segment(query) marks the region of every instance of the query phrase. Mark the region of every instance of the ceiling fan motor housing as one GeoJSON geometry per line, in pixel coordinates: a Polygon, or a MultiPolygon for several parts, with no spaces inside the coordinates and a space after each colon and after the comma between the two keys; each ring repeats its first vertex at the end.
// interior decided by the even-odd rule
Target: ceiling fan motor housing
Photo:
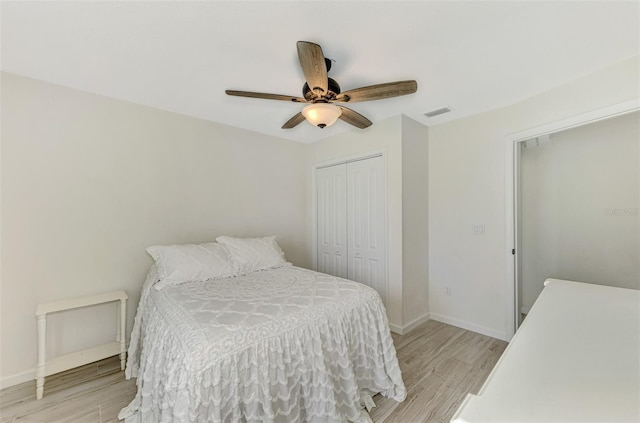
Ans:
{"type": "MultiPolygon", "coordinates": [[[[328,92],[322,96],[321,100],[327,100],[331,101],[341,92],[339,84],[333,78],[328,78],[328,92]]],[[[311,101],[316,97],[314,92],[310,89],[309,84],[305,82],[302,92],[305,99],[311,101]]]]}

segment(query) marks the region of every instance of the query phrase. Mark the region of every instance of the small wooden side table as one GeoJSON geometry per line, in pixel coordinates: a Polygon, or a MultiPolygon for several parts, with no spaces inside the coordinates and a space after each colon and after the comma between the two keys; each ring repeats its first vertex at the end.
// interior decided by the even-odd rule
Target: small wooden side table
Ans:
{"type": "Polygon", "coordinates": [[[38,360],[36,372],[36,400],[43,397],[45,377],[53,374],[119,354],[121,362],[121,369],[125,370],[126,350],[125,336],[126,314],[126,304],[128,297],[125,291],[119,290],[91,296],[50,302],[39,304],[36,310],[38,338],[38,360]],[[47,314],[101,304],[120,300],[120,310],[117,329],[116,341],[50,359],[46,361],[46,322],[47,314]]]}

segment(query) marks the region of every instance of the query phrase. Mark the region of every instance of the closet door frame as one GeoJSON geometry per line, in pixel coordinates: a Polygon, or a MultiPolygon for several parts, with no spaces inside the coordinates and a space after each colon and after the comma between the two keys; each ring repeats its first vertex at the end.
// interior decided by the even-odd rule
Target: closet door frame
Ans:
{"type": "MultiPolygon", "coordinates": [[[[382,148],[329,160],[316,163],[312,165],[312,261],[312,268],[317,271],[318,265],[318,250],[317,246],[318,238],[318,224],[317,179],[316,173],[318,169],[376,157],[382,157],[384,165],[384,174],[388,181],[388,171],[387,148],[382,148]]],[[[388,247],[389,243],[388,220],[388,182],[384,194],[384,199],[385,207],[383,211],[385,224],[384,232],[385,242],[384,252],[385,268],[385,293],[384,297],[388,300],[389,296],[389,278],[388,247]]]]}

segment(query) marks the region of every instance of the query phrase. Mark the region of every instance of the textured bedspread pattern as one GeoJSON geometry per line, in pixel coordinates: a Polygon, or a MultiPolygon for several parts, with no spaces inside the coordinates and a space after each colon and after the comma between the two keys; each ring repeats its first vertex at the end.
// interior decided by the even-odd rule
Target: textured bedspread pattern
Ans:
{"type": "Polygon", "coordinates": [[[362,406],[372,404],[371,395],[378,393],[402,402],[406,395],[384,308],[378,294],[367,286],[328,275],[291,266],[230,278],[187,283],[159,290],[153,289],[152,285],[157,275],[152,268],[144,286],[131,338],[126,377],[137,376],[138,393],[131,404],[121,411],[120,417],[129,422],[149,423],[170,422],[350,422],[370,421],[362,406]]]}

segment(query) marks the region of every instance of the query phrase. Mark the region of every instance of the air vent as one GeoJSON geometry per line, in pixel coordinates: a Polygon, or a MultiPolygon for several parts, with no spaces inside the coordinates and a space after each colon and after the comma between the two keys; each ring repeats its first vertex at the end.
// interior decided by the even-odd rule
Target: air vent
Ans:
{"type": "Polygon", "coordinates": [[[443,107],[426,113],[424,113],[424,115],[430,118],[433,117],[446,113],[450,112],[452,110],[451,109],[447,107],[443,107]]]}

